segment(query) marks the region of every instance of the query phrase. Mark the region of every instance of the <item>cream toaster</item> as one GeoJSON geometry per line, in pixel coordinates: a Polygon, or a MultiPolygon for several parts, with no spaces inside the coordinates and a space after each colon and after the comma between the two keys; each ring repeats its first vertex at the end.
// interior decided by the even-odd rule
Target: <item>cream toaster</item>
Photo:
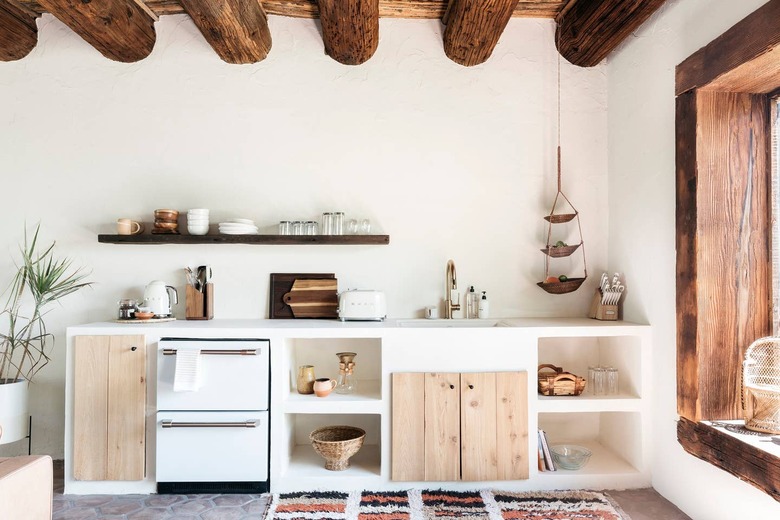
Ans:
{"type": "Polygon", "coordinates": [[[383,321],[387,316],[385,295],[382,291],[372,290],[348,290],[339,294],[339,302],[338,313],[340,321],[383,321]]]}

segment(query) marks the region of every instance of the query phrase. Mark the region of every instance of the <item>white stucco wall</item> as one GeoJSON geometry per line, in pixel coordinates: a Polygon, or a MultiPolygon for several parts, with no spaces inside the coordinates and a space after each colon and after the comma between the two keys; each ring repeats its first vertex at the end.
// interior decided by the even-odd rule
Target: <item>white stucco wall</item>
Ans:
{"type": "MultiPolygon", "coordinates": [[[[51,315],[49,325],[58,338],[52,362],[33,387],[34,451],[63,456],[64,327],[113,318],[118,298],[141,296],[145,284],[157,278],[184,289],[183,266],[211,263],[215,275],[217,317],[258,318],[267,315],[268,277],[271,272],[336,272],[340,287],[385,289],[391,317],[419,316],[422,308],[442,299],[446,259],[455,259],[462,290],[471,284],[489,293],[493,316],[585,315],[599,272],[607,267],[607,67],[589,69],[563,68],[564,189],[581,213],[591,277],[579,292],[565,296],[549,296],[534,285],[543,275],[544,220],[555,193],[555,54],[552,20],[512,20],[488,64],[464,69],[444,57],[439,21],[382,20],[378,53],[358,68],[341,65],[326,56],[316,22],[271,16],[273,50],[260,64],[238,66],[222,63],[186,16],[164,16],[157,24],[158,41],[151,56],[135,65],[108,61],[48,14],[39,21],[39,45],[26,59],[0,65],[0,285],[8,279],[24,224],[42,221],[46,239],[56,238],[60,249],[91,269],[95,287],[69,299],[51,315]],[[111,232],[118,216],[150,220],[154,208],[211,208],[213,221],[239,216],[252,218],[269,231],[279,219],[312,218],[329,209],[371,219],[376,229],[392,236],[390,246],[357,247],[187,246],[121,246],[97,244],[97,234],[111,232]]],[[[564,260],[558,260],[554,274],[580,274],[564,260]]],[[[21,453],[25,445],[0,447],[0,454],[21,453]]]]}
{"type": "Polygon", "coordinates": [[[611,56],[608,64],[609,106],[609,201],[610,223],[609,264],[625,271],[631,291],[625,305],[625,318],[651,322],[654,332],[654,435],[653,482],[656,489],[696,520],[732,520],[736,518],[780,518],[780,504],[751,486],[724,472],[685,453],[676,441],[676,336],[675,313],[675,140],[674,69],[676,65],[763,4],[764,0],[679,0],[669,2],[611,56]]]}

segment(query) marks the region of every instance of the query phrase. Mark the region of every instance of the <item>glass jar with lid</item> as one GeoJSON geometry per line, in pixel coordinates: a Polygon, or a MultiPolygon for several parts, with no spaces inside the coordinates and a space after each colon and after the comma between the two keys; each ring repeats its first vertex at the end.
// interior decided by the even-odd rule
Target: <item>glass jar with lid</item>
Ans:
{"type": "Polygon", "coordinates": [[[118,319],[123,320],[135,319],[135,313],[138,309],[138,304],[137,300],[133,299],[121,299],[118,303],[118,319]]]}

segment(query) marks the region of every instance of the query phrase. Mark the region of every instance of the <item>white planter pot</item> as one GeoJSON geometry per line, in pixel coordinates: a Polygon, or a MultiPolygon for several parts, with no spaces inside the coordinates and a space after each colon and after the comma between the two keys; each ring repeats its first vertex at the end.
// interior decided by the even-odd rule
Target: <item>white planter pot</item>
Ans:
{"type": "Polygon", "coordinates": [[[21,379],[11,383],[0,383],[0,428],[2,428],[0,435],[0,445],[17,441],[23,439],[28,435],[29,423],[28,402],[29,386],[26,380],[21,379]]]}

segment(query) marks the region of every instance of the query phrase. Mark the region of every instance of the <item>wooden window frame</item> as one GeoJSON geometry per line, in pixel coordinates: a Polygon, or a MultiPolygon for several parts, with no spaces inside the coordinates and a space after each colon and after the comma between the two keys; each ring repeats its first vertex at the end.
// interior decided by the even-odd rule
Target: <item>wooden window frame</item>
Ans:
{"type": "Polygon", "coordinates": [[[780,500],[780,460],[700,421],[742,419],[740,371],[745,350],[753,340],[772,333],[772,201],[771,98],[780,90],[780,0],[770,1],[680,64],[676,69],[677,297],[677,353],[678,439],[686,451],[735,475],[780,500]]]}

